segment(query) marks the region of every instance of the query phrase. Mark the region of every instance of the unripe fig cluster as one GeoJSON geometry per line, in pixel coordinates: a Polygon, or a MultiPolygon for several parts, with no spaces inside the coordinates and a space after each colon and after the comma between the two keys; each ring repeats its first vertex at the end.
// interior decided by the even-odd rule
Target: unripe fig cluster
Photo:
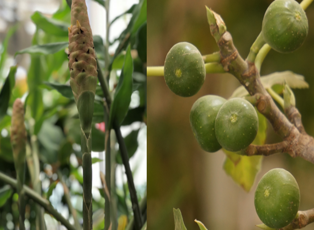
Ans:
{"type": "Polygon", "coordinates": [[[227,100],[221,97],[213,95],[208,95],[198,99],[193,105],[190,114],[190,123],[195,137],[202,148],[204,150],[208,152],[215,152],[222,148],[234,152],[236,152],[246,148],[251,144],[257,135],[258,127],[258,117],[255,109],[249,102],[241,98],[235,98],[227,100]]]}

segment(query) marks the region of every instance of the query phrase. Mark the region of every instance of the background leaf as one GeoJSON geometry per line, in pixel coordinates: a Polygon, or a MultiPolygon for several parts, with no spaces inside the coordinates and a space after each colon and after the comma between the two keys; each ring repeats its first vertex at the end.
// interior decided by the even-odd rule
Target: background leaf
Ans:
{"type": "Polygon", "coordinates": [[[56,43],[50,43],[42,45],[35,45],[24,49],[17,52],[16,53],[15,55],[20,54],[26,53],[31,54],[42,54],[44,55],[53,54],[68,47],[68,42],[60,42],[56,43]]]}
{"type": "Polygon", "coordinates": [[[43,82],[46,86],[50,86],[46,88],[50,89],[54,89],[58,91],[61,95],[70,99],[73,99],[74,98],[72,90],[70,85],[55,83],[47,82],[43,82]]]}
{"type": "Polygon", "coordinates": [[[5,185],[4,187],[0,189],[0,207],[2,207],[7,201],[11,196],[12,192],[12,188],[8,185],[5,185]]]}
{"type": "Polygon", "coordinates": [[[126,53],[125,58],[124,64],[117,88],[115,92],[114,97],[110,111],[110,126],[111,128],[114,123],[119,126],[120,126],[124,119],[128,111],[130,102],[131,101],[132,87],[132,79],[133,67],[133,63],[130,50],[130,46],[129,46],[126,53]]]}
{"type": "MultiPolygon", "coordinates": [[[[134,155],[138,147],[138,143],[137,139],[139,131],[139,128],[138,130],[134,130],[124,138],[124,140],[126,147],[128,151],[129,160],[133,155],[134,155]]],[[[116,161],[118,164],[122,164],[123,162],[122,163],[121,153],[119,149],[117,156],[116,154],[116,161]]]]}
{"type": "Polygon", "coordinates": [[[10,68],[10,71],[1,90],[0,95],[0,122],[2,119],[6,114],[9,104],[11,93],[12,90],[15,84],[15,75],[17,68],[17,66],[14,66],[10,68]]]}
{"type": "Polygon", "coordinates": [[[68,35],[68,28],[70,25],[63,22],[59,21],[49,18],[47,18],[44,16],[39,12],[35,12],[31,17],[32,20],[38,28],[42,29],[45,33],[56,36],[62,36],[67,37],[68,35]]]}

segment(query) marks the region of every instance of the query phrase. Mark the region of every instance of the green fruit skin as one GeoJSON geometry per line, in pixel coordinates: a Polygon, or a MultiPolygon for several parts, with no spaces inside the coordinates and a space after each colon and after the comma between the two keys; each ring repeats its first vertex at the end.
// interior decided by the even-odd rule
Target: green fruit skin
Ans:
{"type": "Polygon", "coordinates": [[[287,171],[283,169],[276,168],[271,170],[264,175],[260,181],[257,187],[255,194],[255,198],[254,202],[256,211],[259,217],[264,224],[271,228],[282,228],[289,224],[296,216],[299,207],[300,197],[300,193],[298,185],[294,177],[287,171]]]}
{"type": "Polygon", "coordinates": [[[257,134],[258,128],[258,117],[256,111],[252,105],[247,101],[241,98],[233,98],[224,103],[220,109],[217,115],[215,122],[215,131],[217,139],[221,146],[227,150],[234,152],[244,149],[250,145],[255,138],[257,134]]]}
{"type": "Polygon", "coordinates": [[[190,124],[194,135],[202,149],[208,152],[215,152],[222,148],[218,142],[215,133],[215,122],[216,116],[221,106],[225,103],[225,99],[221,97],[213,95],[208,95],[200,98],[194,103],[191,109],[190,114],[190,124]]]}
{"type": "Polygon", "coordinates": [[[272,48],[278,52],[283,53],[289,53],[294,51],[300,47],[303,44],[308,33],[308,20],[306,15],[299,3],[294,0],[276,0],[269,6],[264,16],[262,27],[262,31],[264,39],[272,48]]]}
{"type": "Polygon", "coordinates": [[[187,97],[195,95],[199,90],[205,81],[206,73],[204,62],[201,54],[197,48],[193,45],[189,43],[185,42],[181,42],[176,44],[171,48],[166,57],[164,67],[164,75],[165,81],[170,90],[176,94],[183,97],[187,97]]]}

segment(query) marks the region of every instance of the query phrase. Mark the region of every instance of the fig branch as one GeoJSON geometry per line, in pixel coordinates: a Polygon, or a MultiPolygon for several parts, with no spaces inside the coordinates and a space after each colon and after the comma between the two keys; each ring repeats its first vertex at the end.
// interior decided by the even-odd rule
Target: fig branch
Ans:
{"type": "MultiPolygon", "coordinates": [[[[221,59],[220,63],[221,63],[225,71],[235,76],[243,86],[244,86],[251,96],[255,97],[255,105],[259,112],[265,116],[270,122],[275,132],[279,134],[283,139],[283,142],[278,144],[259,146],[250,145],[245,151],[245,155],[263,155],[267,156],[276,152],[286,152],[293,157],[299,156],[312,163],[314,163],[314,139],[305,133],[301,120],[300,114],[293,109],[288,109],[295,111],[289,116],[289,120],[278,108],[262,84],[260,78],[259,70],[256,67],[254,62],[255,58],[251,58],[251,61],[243,59],[234,45],[231,34],[227,31],[226,27],[220,16],[211,10],[207,8],[207,16],[210,27],[211,34],[215,39],[219,47],[221,59]],[[301,128],[301,132],[298,128],[301,128]]],[[[256,59],[260,60],[266,57],[265,52],[261,58],[255,55],[256,59]]],[[[258,53],[257,49],[253,49],[254,53],[258,53]]],[[[258,43],[260,47],[261,42],[258,43]]]]}

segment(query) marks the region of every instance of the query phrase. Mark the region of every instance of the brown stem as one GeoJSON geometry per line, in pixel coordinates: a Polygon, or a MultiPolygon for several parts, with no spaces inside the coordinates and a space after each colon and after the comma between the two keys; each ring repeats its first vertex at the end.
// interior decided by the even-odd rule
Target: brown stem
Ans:
{"type": "Polygon", "coordinates": [[[305,134],[306,134],[306,132],[302,123],[301,115],[296,107],[292,106],[291,106],[284,111],[290,122],[293,123],[300,132],[300,133],[305,134]]]}

